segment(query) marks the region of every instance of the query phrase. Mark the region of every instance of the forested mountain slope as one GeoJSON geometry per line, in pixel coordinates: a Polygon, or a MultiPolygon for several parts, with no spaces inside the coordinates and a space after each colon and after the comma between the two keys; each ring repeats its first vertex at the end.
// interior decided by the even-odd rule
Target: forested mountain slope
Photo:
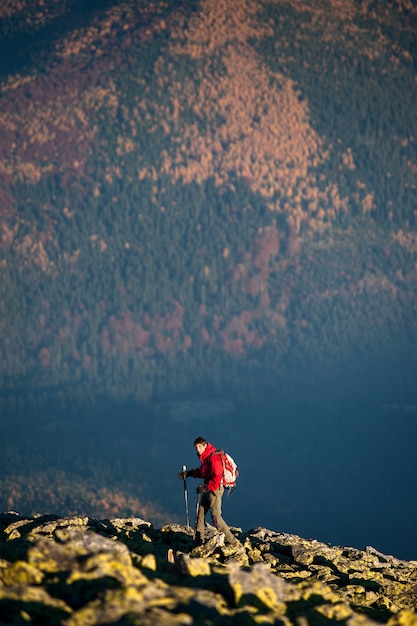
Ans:
{"type": "Polygon", "coordinates": [[[233,385],[256,372],[273,381],[293,373],[380,367],[388,378],[415,376],[417,254],[416,153],[417,8],[411,0],[309,1],[202,0],[198,2],[126,1],[91,3],[23,0],[3,3],[0,9],[1,58],[0,107],[0,254],[0,372],[3,390],[48,388],[67,384],[133,394],[141,398],[183,390],[204,379],[233,385]]]}

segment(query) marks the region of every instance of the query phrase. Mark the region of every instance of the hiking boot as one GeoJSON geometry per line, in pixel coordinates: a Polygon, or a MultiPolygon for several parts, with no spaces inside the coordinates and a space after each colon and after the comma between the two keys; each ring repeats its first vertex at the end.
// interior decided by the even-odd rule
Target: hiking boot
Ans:
{"type": "Polygon", "coordinates": [[[226,546],[230,546],[232,548],[241,548],[242,546],[242,545],[239,540],[235,537],[232,538],[234,539],[230,539],[227,541],[225,541],[226,546]]]}
{"type": "Polygon", "coordinates": [[[200,540],[194,542],[189,554],[194,557],[199,557],[203,556],[207,549],[206,545],[205,545],[204,541],[200,540]]]}
{"type": "Polygon", "coordinates": [[[195,539],[193,540],[192,549],[199,547],[201,547],[203,544],[204,546],[204,540],[201,535],[197,533],[195,539]]]}

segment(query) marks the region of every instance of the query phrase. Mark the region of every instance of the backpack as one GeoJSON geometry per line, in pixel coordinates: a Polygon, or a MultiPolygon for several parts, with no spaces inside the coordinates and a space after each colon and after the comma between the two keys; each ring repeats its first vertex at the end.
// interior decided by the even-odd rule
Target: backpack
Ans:
{"type": "Polygon", "coordinates": [[[231,456],[222,450],[217,450],[214,454],[218,454],[222,461],[223,467],[223,471],[222,484],[225,489],[233,490],[236,486],[236,481],[239,475],[238,467],[236,463],[231,456]]]}

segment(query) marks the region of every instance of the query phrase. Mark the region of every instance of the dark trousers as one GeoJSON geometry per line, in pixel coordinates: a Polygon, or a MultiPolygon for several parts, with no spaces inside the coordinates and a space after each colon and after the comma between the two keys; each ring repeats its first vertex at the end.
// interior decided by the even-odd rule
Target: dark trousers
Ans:
{"type": "Polygon", "coordinates": [[[224,533],[226,542],[229,543],[234,543],[236,539],[230,530],[228,526],[222,517],[221,504],[222,506],[222,498],[224,491],[224,487],[220,486],[215,492],[210,491],[206,493],[201,494],[201,499],[198,511],[196,531],[199,538],[204,539],[205,516],[210,510],[213,526],[220,532],[224,533]]]}

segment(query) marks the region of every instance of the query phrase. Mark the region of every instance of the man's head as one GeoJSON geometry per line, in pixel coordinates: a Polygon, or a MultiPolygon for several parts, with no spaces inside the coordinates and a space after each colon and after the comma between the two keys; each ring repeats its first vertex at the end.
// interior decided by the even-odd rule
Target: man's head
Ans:
{"type": "Polygon", "coordinates": [[[196,450],[197,455],[199,456],[203,453],[207,446],[207,441],[202,437],[197,437],[194,442],[194,446],[196,450]]]}

